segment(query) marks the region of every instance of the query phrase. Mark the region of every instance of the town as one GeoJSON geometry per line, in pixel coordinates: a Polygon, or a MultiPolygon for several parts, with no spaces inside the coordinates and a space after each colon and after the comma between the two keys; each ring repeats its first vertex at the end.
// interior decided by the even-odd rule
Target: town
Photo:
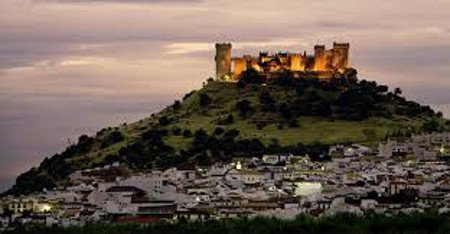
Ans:
{"type": "Polygon", "coordinates": [[[326,153],[332,160],[312,161],[308,155],[293,155],[288,152],[284,154],[264,155],[260,158],[234,158],[229,162],[219,162],[207,167],[185,165],[164,170],[134,171],[119,163],[115,163],[102,167],[77,171],[71,174],[67,185],[24,196],[6,196],[0,200],[0,230],[7,230],[26,225],[62,226],[82,226],[89,223],[136,223],[141,224],[165,221],[170,222],[181,220],[205,220],[238,217],[249,217],[262,216],[286,219],[293,218],[300,214],[320,216],[348,213],[359,215],[374,213],[383,214],[398,214],[416,212],[424,212],[431,209],[437,209],[441,214],[450,211],[450,173],[448,161],[450,154],[450,132],[442,132],[391,138],[373,147],[356,144],[332,145],[326,153]]]}

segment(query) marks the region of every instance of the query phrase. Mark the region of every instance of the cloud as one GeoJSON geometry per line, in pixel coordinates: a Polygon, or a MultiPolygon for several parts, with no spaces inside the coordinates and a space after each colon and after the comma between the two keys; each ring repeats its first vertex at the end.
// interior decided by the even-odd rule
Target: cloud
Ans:
{"type": "MultiPolygon", "coordinates": [[[[313,45],[305,41],[305,39],[289,38],[280,38],[276,39],[261,41],[239,41],[233,44],[233,49],[242,50],[271,48],[275,47],[279,48],[285,48],[297,46],[301,46],[305,47],[313,45]]],[[[172,43],[164,46],[163,50],[165,54],[172,55],[181,55],[201,52],[214,51],[214,43],[210,42],[182,42],[180,43],[172,43]]]]}
{"type": "Polygon", "coordinates": [[[434,34],[445,34],[449,32],[449,30],[445,28],[438,26],[430,26],[425,29],[426,32],[434,34]]]}
{"type": "Polygon", "coordinates": [[[393,27],[394,26],[386,23],[378,22],[367,22],[357,21],[339,20],[331,19],[323,20],[325,19],[320,19],[313,23],[319,27],[326,29],[338,29],[343,30],[341,29],[353,30],[357,29],[358,30],[362,30],[367,29],[365,30],[384,29],[392,29],[393,27]]]}
{"type": "Polygon", "coordinates": [[[203,0],[35,0],[35,2],[43,2],[64,3],[103,3],[124,4],[166,4],[183,3],[188,3],[186,4],[202,2],[201,1],[203,0]]]}

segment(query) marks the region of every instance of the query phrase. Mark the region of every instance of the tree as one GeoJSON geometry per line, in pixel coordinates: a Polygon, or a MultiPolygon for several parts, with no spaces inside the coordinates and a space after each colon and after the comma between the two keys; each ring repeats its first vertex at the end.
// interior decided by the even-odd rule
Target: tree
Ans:
{"type": "Polygon", "coordinates": [[[185,129],[182,134],[183,136],[183,137],[187,138],[192,137],[192,133],[189,129],[185,129]]]}
{"type": "Polygon", "coordinates": [[[216,135],[221,135],[226,131],[224,129],[220,127],[216,127],[213,134],[216,135]]]}
{"type": "Polygon", "coordinates": [[[155,155],[146,151],[145,148],[144,144],[140,142],[137,142],[132,144],[125,146],[120,149],[119,148],[118,154],[121,159],[129,165],[136,168],[147,168],[151,167],[151,162],[155,159],[155,155]]]}
{"type": "Polygon", "coordinates": [[[352,68],[346,70],[344,76],[348,81],[348,82],[352,84],[356,84],[358,80],[357,75],[357,70],[352,68]]]}
{"type": "Polygon", "coordinates": [[[249,69],[248,69],[243,72],[242,73],[241,77],[238,82],[237,86],[240,88],[242,88],[246,86],[248,84],[260,84],[264,83],[264,81],[260,75],[259,72],[252,68],[251,68],[249,69]]]}
{"type": "Polygon", "coordinates": [[[224,137],[228,138],[232,138],[233,139],[239,136],[240,132],[240,131],[236,129],[232,129],[228,131],[224,134],[224,137]]]}
{"type": "Polygon", "coordinates": [[[394,90],[394,95],[396,96],[400,96],[402,94],[402,90],[398,87],[397,86],[394,90]]]}
{"type": "MultiPolygon", "coordinates": [[[[49,189],[53,189],[56,185],[53,179],[47,174],[40,174],[37,168],[33,168],[28,171],[18,176],[15,184],[9,192],[10,194],[15,195],[24,195],[29,194],[33,192],[40,191],[45,188],[49,189]]],[[[67,168],[64,170],[69,171],[69,169],[67,168]]],[[[52,166],[54,165],[52,162],[52,166]]],[[[64,176],[66,175],[61,175],[64,176]]]]}
{"type": "Polygon", "coordinates": [[[377,86],[377,92],[380,93],[384,93],[388,92],[388,86],[384,85],[381,85],[377,86]]]}
{"type": "Polygon", "coordinates": [[[82,154],[88,152],[92,147],[94,143],[94,138],[90,137],[87,136],[87,135],[83,135],[79,137],[78,141],[78,145],[73,148],[74,151],[82,154]]]}
{"type": "Polygon", "coordinates": [[[204,93],[201,93],[200,96],[200,103],[199,103],[201,108],[206,108],[212,103],[212,99],[210,98],[208,94],[204,93]]]}
{"type": "Polygon", "coordinates": [[[172,106],[174,110],[178,110],[181,109],[181,102],[178,100],[176,100],[172,106]]]}
{"type": "Polygon", "coordinates": [[[120,142],[125,139],[125,138],[122,133],[123,132],[117,131],[119,130],[114,130],[114,131],[107,135],[101,143],[101,147],[104,148],[110,145],[116,144],[116,143],[120,142]]]}
{"type": "Polygon", "coordinates": [[[300,127],[299,126],[299,125],[296,119],[291,119],[289,122],[289,127],[294,128],[300,127]]]}
{"type": "Polygon", "coordinates": [[[81,144],[84,142],[89,140],[89,136],[88,136],[85,134],[81,135],[78,139],[78,143],[81,144]]]}
{"type": "Polygon", "coordinates": [[[275,104],[275,100],[271,97],[270,93],[265,91],[264,93],[263,91],[259,97],[259,99],[261,106],[262,110],[265,111],[274,112],[276,111],[275,104]]]}
{"type": "Polygon", "coordinates": [[[224,119],[223,116],[220,117],[217,122],[220,125],[228,125],[233,123],[234,121],[234,116],[232,114],[228,114],[224,119]]]}
{"type": "Polygon", "coordinates": [[[170,124],[172,120],[170,119],[166,116],[162,116],[158,121],[158,123],[162,126],[166,126],[170,124]]]}
{"type": "Polygon", "coordinates": [[[439,132],[443,129],[442,128],[441,124],[439,120],[435,118],[432,118],[432,119],[425,122],[422,126],[422,131],[427,132],[425,133],[439,132]]]}
{"type": "Polygon", "coordinates": [[[172,134],[176,136],[180,136],[182,133],[181,128],[177,127],[174,127],[172,130],[172,134]]]}
{"type": "Polygon", "coordinates": [[[290,108],[286,103],[282,103],[280,106],[278,111],[281,117],[286,120],[290,120],[293,116],[292,112],[290,108]]]}
{"type": "Polygon", "coordinates": [[[183,100],[186,100],[187,99],[191,96],[197,91],[194,90],[184,95],[183,100]]]}
{"type": "Polygon", "coordinates": [[[203,146],[206,142],[207,144],[208,138],[209,138],[207,133],[206,132],[203,128],[199,128],[201,129],[196,130],[194,134],[194,138],[193,143],[194,146],[203,146]]]}
{"type": "Polygon", "coordinates": [[[239,116],[244,117],[242,118],[247,118],[248,114],[252,112],[253,110],[253,108],[251,106],[251,102],[245,99],[236,103],[236,108],[238,112],[239,116]]]}
{"type": "Polygon", "coordinates": [[[276,85],[289,87],[293,85],[294,81],[294,76],[293,72],[289,71],[284,71],[275,81],[275,83],[276,85]]]}

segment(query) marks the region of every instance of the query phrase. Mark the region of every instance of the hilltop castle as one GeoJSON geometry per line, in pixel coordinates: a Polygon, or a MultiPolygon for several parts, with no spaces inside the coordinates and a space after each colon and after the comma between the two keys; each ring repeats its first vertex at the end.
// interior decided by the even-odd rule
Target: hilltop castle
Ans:
{"type": "Polygon", "coordinates": [[[245,70],[252,68],[260,73],[260,75],[266,78],[275,78],[286,71],[291,71],[296,78],[303,77],[307,74],[314,76],[320,79],[329,79],[338,74],[343,74],[349,66],[349,43],[338,43],[334,42],[332,49],[327,50],[324,45],[314,45],[314,55],[307,55],[306,52],[300,53],[296,53],[280,52],[276,54],[270,54],[267,52],[260,52],[259,57],[245,55],[242,57],[231,57],[232,43],[216,43],[216,80],[233,82],[237,81],[245,70]]]}

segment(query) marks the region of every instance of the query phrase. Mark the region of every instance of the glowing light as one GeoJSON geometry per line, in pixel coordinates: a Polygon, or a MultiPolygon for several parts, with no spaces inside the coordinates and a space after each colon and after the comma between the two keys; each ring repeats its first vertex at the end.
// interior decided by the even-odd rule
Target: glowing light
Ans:
{"type": "Polygon", "coordinates": [[[42,212],[47,212],[51,211],[52,207],[48,204],[42,204],[40,207],[39,211],[42,212]]]}
{"type": "Polygon", "coordinates": [[[242,168],[241,162],[239,161],[238,160],[236,167],[237,170],[241,170],[242,168]]]}

